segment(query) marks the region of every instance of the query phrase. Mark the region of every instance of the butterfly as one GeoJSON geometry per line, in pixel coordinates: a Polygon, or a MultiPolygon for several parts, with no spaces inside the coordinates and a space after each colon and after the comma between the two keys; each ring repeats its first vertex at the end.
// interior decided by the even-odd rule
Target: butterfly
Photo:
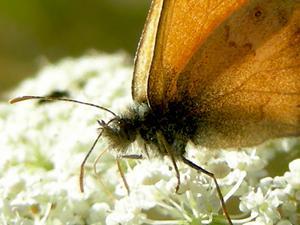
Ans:
{"type": "MultiPolygon", "coordinates": [[[[132,85],[133,104],[124,113],[119,115],[101,106],[69,99],[33,96],[25,96],[13,99],[11,103],[34,98],[41,98],[45,100],[62,100],[91,105],[107,111],[114,117],[107,122],[99,119],[100,132],[96,141],[82,164],[82,168],[91,151],[101,137],[108,141],[110,148],[129,158],[139,158],[139,155],[125,155],[129,145],[137,141],[144,143],[143,153],[148,156],[150,151],[160,156],[169,156],[175,169],[178,182],[176,189],[178,191],[181,179],[176,162],[180,161],[209,176],[214,180],[224,213],[230,225],[232,224],[220,189],[214,174],[200,167],[185,157],[185,149],[188,141],[211,149],[248,147],[258,145],[269,139],[284,137],[300,136],[300,1],[294,0],[200,0],[153,0],[136,55],[132,85]]],[[[83,168],[81,178],[81,189],[83,189],[83,168]]]]}

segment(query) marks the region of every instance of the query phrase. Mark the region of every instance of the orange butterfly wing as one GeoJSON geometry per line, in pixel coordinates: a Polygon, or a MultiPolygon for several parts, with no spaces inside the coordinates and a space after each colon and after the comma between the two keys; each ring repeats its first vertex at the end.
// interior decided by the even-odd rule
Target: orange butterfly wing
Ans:
{"type": "Polygon", "coordinates": [[[153,0],[139,45],[136,56],[133,80],[132,85],[132,91],[133,99],[140,102],[144,102],[151,99],[151,104],[162,102],[165,94],[163,89],[158,90],[158,87],[169,79],[170,74],[166,73],[169,67],[175,73],[171,75],[178,74],[187,62],[197,48],[205,39],[210,31],[214,29],[217,25],[233,11],[247,0],[218,0],[210,1],[188,0],[153,0]],[[200,27],[198,23],[202,21],[206,21],[200,27]],[[153,95],[151,95],[155,89],[158,92],[153,95]],[[153,100],[159,96],[160,100],[153,100]],[[208,10],[211,15],[207,15],[208,10]]]}
{"type": "MultiPolygon", "coordinates": [[[[272,138],[300,135],[300,7],[300,2],[294,1],[274,0],[272,1],[253,1],[235,13],[226,21],[216,29],[202,46],[198,50],[184,70],[178,77],[177,83],[182,79],[176,93],[184,93],[193,98],[200,105],[197,109],[199,115],[205,115],[205,122],[198,132],[197,143],[209,147],[239,147],[255,145],[272,138]]],[[[168,94],[172,95],[171,90],[168,94]]]]}
{"type": "Polygon", "coordinates": [[[147,102],[147,90],[148,76],[149,74],[155,47],[157,31],[158,31],[158,25],[162,9],[163,4],[163,0],[153,0],[151,6],[144,28],[139,44],[136,54],[132,84],[132,96],[135,101],[142,102],[147,102]]]}
{"type": "Polygon", "coordinates": [[[170,102],[192,100],[194,104],[190,110],[201,118],[198,135],[194,142],[209,147],[238,147],[255,145],[271,138],[300,135],[300,10],[299,1],[292,0],[256,1],[252,0],[243,6],[244,1],[178,1],[164,1],[159,20],[158,32],[156,37],[154,54],[151,59],[150,71],[147,83],[147,90],[148,100],[153,109],[165,110],[170,102]]]}

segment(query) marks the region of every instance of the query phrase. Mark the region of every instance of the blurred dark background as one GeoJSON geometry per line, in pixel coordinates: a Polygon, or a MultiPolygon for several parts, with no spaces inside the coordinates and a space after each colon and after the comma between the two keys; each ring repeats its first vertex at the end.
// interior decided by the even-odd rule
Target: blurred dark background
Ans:
{"type": "Polygon", "coordinates": [[[82,55],[91,49],[112,53],[120,50],[124,50],[134,56],[134,54],[151,0],[50,0],[0,1],[0,89],[0,93],[10,89],[24,78],[34,74],[38,69],[43,58],[53,62],[68,56],[74,57],[82,55]]]}

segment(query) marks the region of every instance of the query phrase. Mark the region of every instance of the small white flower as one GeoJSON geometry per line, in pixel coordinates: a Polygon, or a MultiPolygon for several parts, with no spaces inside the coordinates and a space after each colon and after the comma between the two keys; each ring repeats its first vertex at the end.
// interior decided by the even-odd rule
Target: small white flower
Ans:
{"type": "Polygon", "coordinates": [[[293,160],[295,161],[290,162],[289,166],[290,172],[286,172],[285,175],[286,180],[292,187],[296,189],[300,189],[300,159],[293,160]]]}

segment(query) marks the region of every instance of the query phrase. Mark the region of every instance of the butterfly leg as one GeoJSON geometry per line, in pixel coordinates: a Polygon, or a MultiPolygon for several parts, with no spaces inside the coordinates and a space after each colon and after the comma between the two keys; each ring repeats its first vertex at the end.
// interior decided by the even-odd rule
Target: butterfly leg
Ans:
{"type": "Polygon", "coordinates": [[[167,142],[164,136],[159,132],[157,132],[156,135],[157,135],[157,139],[159,144],[159,146],[163,147],[165,151],[170,158],[174,167],[176,174],[177,180],[176,193],[178,193],[181,181],[180,180],[180,175],[178,167],[177,168],[176,160],[171,147],[170,146],[167,142]]]}
{"type": "Polygon", "coordinates": [[[120,159],[118,158],[117,157],[116,161],[118,169],[119,172],[125,187],[127,191],[127,194],[130,195],[130,189],[127,181],[123,170],[120,163],[120,159]]]}
{"type": "Polygon", "coordinates": [[[183,156],[181,156],[182,159],[184,163],[196,170],[201,172],[212,178],[216,186],[217,191],[221,204],[223,212],[230,225],[234,225],[233,224],[227,211],[226,205],[220,188],[214,174],[208,171],[197,165],[191,161],[187,159],[183,156]]]}
{"type": "Polygon", "coordinates": [[[144,159],[143,155],[139,154],[130,154],[128,155],[121,155],[120,158],[131,159],[144,159]]]}
{"type": "Polygon", "coordinates": [[[122,155],[117,158],[116,161],[118,169],[119,172],[125,187],[127,191],[128,196],[130,193],[130,189],[127,181],[123,170],[120,163],[120,160],[124,158],[127,159],[142,159],[144,158],[143,155],[139,154],[131,154],[127,155],[122,155]]]}

